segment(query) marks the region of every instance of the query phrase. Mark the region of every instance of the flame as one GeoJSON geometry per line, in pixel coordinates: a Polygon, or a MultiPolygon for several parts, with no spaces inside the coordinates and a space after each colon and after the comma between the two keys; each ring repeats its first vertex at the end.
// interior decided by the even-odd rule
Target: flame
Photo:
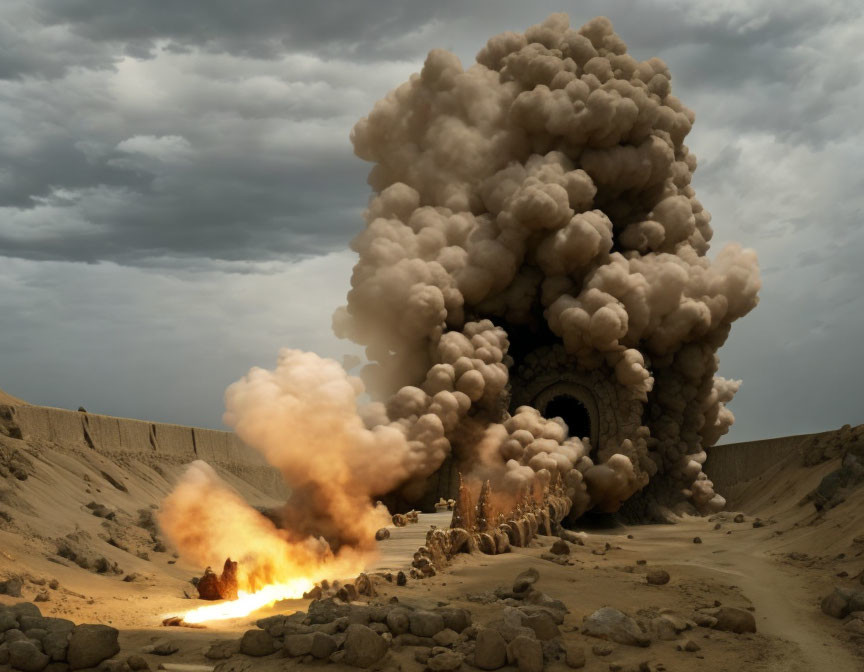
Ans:
{"type": "Polygon", "coordinates": [[[307,578],[296,578],[284,583],[270,584],[255,592],[238,591],[238,599],[231,601],[201,607],[190,611],[183,616],[182,621],[191,624],[198,624],[210,621],[221,620],[243,617],[259,609],[271,605],[280,600],[299,598],[314,586],[314,582],[307,578]]]}

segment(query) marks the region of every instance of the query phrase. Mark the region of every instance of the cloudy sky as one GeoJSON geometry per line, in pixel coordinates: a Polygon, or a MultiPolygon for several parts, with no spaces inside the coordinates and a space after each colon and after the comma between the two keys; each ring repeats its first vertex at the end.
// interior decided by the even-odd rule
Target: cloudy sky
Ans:
{"type": "Polygon", "coordinates": [[[694,187],[714,217],[715,249],[734,239],[759,251],[764,286],[760,307],[737,325],[721,354],[721,374],[745,381],[731,407],[739,420],[726,440],[744,440],[813,431],[864,422],[864,228],[861,223],[864,206],[864,22],[860,0],[803,3],[786,0],[671,0],[551,2],[358,0],[303,3],[278,0],[147,0],[5,0],[0,9],[0,387],[31,402],[148,419],[219,427],[224,388],[253,365],[271,366],[283,345],[337,357],[355,350],[330,334],[330,312],[343,301],[354,259],[346,244],[359,229],[367,196],[366,166],[352,155],[348,134],[353,124],[384,94],[419,69],[429,48],[449,47],[467,64],[490,35],[506,30],[522,30],[554,11],[567,11],[576,27],[599,13],[609,16],[637,59],[661,56],[673,72],[673,90],[698,116],[688,144],[701,160],[694,187]]]}

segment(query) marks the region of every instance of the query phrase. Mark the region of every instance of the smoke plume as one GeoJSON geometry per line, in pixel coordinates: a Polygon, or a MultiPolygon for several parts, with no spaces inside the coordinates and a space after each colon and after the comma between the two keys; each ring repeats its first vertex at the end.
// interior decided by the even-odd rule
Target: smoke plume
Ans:
{"type": "Polygon", "coordinates": [[[182,533],[193,513],[210,534],[209,506],[236,509],[237,520],[271,538],[320,553],[366,553],[383,517],[371,501],[394,490],[408,503],[424,495],[428,478],[450,460],[469,478],[492,481],[496,491],[518,493],[561,477],[573,504],[573,517],[590,510],[616,511],[631,497],[656,510],[683,504],[705,513],[725,505],[702,469],[708,449],[734,422],[726,406],[740,383],[717,378],[717,352],[729,334],[731,323],[755,308],[760,283],[755,253],[730,244],[709,260],[710,218],[690,184],[697,162],[684,143],[695,117],[671,92],[670,73],[661,59],[635,60],[605,17],[573,30],[566,15],[556,14],[522,34],[506,33],[491,38],[468,69],[447,50],[431,51],[420,73],[388,94],[351,132],[356,155],[374,164],[368,177],[373,194],[365,214],[366,226],[351,245],[358,254],[347,302],[334,316],[335,333],[365,346],[367,361],[361,380],[347,375],[338,363],[295,350],[282,351],[275,371],[255,369],[227,390],[225,422],[280,470],[293,493],[282,512],[282,529],[269,528],[223,491],[203,467],[193,468],[167,503],[162,523],[181,551],[212,564],[231,552],[218,533],[207,554],[198,552],[202,538],[182,533]],[[571,436],[565,422],[527,404],[512,409],[515,376],[535,376],[539,370],[581,377],[614,413],[594,446],[589,437],[571,436]],[[364,390],[376,401],[359,403],[364,390]]]}

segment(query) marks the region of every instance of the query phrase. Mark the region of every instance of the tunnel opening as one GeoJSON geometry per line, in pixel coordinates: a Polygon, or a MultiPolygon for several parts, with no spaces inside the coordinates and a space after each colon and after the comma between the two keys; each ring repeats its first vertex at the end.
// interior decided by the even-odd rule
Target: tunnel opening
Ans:
{"type": "Polygon", "coordinates": [[[561,394],[556,396],[547,403],[543,413],[544,417],[549,418],[560,417],[567,425],[571,437],[583,438],[592,436],[591,419],[588,410],[582,402],[569,394],[561,394]]]}

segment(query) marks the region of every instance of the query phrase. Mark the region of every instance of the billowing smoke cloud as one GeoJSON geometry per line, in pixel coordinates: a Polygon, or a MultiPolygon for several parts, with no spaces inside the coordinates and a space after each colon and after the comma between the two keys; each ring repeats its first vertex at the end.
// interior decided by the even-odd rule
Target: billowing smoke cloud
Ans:
{"type": "MultiPolygon", "coordinates": [[[[637,62],[604,17],[572,30],[566,15],[556,14],[522,34],[507,33],[491,38],[468,70],[449,51],[431,51],[421,72],[379,101],[369,116],[355,126],[352,137],[357,155],[375,164],[368,179],[375,193],[366,212],[366,228],[352,243],[359,255],[347,304],[334,318],[336,333],[364,345],[371,364],[362,373],[374,393],[391,397],[388,417],[411,423],[432,411],[436,395],[461,393],[458,425],[443,428],[458,463],[489,472],[493,465],[510,480],[561,474],[571,490],[576,514],[591,508],[612,512],[655,478],[664,485],[644,490],[667,504],[685,498],[702,511],[725,504],[701,469],[707,448],[727,431],[734,418],[725,407],[739,385],[716,377],[717,353],[734,321],[755,307],[760,284],[755,253],[728,245],[711,261],[706,255],[712,235],[709,216],[689,184],[697,162],[684,143],[695,117],[671,92],[669,69],[658,58],[637,62]],[[600,373],[614,383],[618,403],[636,409],[635,421],[619,428],[598,447],[568,436],[566,426],[527,407],[507,415],[508,370],[521,363],[507,356],[510,334],[526,331],[540,343],[557,342],[566,357],[561,369],[600,373]],[[413,404],[393,403],[409,395],[413,404]]],[[[437,443],[430,462],[441,452],[437,443]]]]}
{"type": "MultiPolygon", "coordinates": [[[[491,38],[468,70],[449,51],[431,51],[421,72],[386,96],[351,133],[356,153],[374,164],[368,179],[374,192],[365,215],[366,227],[351,244],[359,255],[346,305],[333,316],[336,333],[365,346],[368,363],[359,379],[348,376],[338,363],[294,350],[282,351],[276,371],[255,370],[228,389],[226,422],[282,472],[293,493],[282,513],[282,529],[265,529],[285,542],[311,548],[321,536],[328,542],[319,554],[369,551],[382,512],[369,502],[395,490],[408,503],[424,494],[429,476],[451,459],[464,474],[517,496],[561,478],[577,516],[588,510],[614,511],[640,491],[645,502],[666,507],[687,501],[701,512],[724,506],[702,469],[708,447],[727,431],[734,418],[725,407],[740,383],[716,378],[717,355],[734,321],[755,307],[760,284],[755,253],[732,245],[709,260],[710,218],[689,184],[697,162],[683,143],[695,117],[671,92],[669,71],[661,60],[636,61],[604,17],[572,30],[566,15],[556,14],[522,34],[507,33],[491,38]],[[524,366],[551,366],[611,385],[611,404],[623,420],[592,447],[589,437],[571,436],[562,418],[544,418],[539,409],[524,405],[509,412],[513,372],[524,366]],[[377,402],[357,403],[365,388],[377,402]]],[[[168,503],[162,522],[180,550],[204,558],[183,526],[220,487],[198,470],[192,470],[168,503]]]]}

